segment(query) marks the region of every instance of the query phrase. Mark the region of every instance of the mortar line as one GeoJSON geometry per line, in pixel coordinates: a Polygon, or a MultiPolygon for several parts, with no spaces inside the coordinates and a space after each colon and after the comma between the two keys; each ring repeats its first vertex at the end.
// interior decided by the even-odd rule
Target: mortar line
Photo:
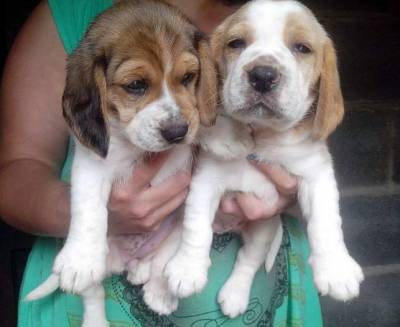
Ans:
{"type": "Polygon", "coordinates": [[[391,274],[395,274],[400,273],[400,264],[388,264],[384,265],[379,265],[369,266],[363,267],[363,271],[366,277],[372,277],[386,275],[391,274]]]}
{"type": "Polygon", "coordinates": [[[395,149],[395,132],[396,134],[395,127],[395,121],[394,123],[395,117],[393,111],[392,113],[388,115],[387,119],[389,119],[388,124],[389,149],[388,156],[388,168],[387,166],[388,172],[387,170],[388,186],[391,191],[394,187],[394,180],[393,182],[394,174],[394,159],[395,153],[394,155],[395,149]]]}
{"type": "Polygon", "coordinates": [[[400,195],[400,185],[394,184],[390,187],[386,186],[388,185],[370,186],[348,187],[341,188],[340,193],[341,197],[345,198],[361,196],[378,197],[383,196],[387,196],[400,195]]]}

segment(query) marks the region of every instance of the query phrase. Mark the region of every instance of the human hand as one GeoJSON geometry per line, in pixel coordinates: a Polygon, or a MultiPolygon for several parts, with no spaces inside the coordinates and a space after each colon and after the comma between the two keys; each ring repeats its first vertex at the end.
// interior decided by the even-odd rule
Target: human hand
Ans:
{"type": "Polygon", "coordinates": [[[152,156],[149,160],[135,168],[131,178],[126,182],[113,185],[108,205],[109,217],[109,233],[116,235],[138,233],[151,231],[156,229],[166,217],[180,206],[184,201],[188,192],[188,188],[191,177],[189,172],[182,172],[170,177],[160,184],[156,186],[151,186],[150,183],[167,159],[169,154],[165,152],[152,156]]]}
{"type": "Polygon", "coordinates": [[[242,219],[253,220],[264,218],[270,218],[280,213],[294,203],[296,198],[298,181],[297,178],[289,173],[283,168],[275,164],[268,164],[260,161],[250,160],[251,163],[259,170],[267,176],[275,186],[279,194],[279,198],[275,206],[268,206],[253,194],[245,193],[233,195],[229,195],[223,198],[220,204],[220,212],[227,214],[233,215],[242,219]]]}

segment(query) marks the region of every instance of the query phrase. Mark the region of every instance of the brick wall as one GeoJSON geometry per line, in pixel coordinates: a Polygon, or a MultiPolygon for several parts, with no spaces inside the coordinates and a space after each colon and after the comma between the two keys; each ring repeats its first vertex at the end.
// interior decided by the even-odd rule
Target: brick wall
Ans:
{"type": "Polygon", "coordinates": [[[400,137],[400,40],[398,33],[400,29],[399,1],[307,1],[315,9],[335,42],[339,58],[342,86],[346,104],[346,114],[343,123],[329,141],[334,160],[338,182],[342,196],[341,201],[345,239],[351,253],[364,268],[366,279],[362,286],[359,299],[345,304],[322,297],[325,326],[329,327],[344,326],[368,326],[391,327],[400,326],[400,315],[398,311],[400,304],[400,137]]]}

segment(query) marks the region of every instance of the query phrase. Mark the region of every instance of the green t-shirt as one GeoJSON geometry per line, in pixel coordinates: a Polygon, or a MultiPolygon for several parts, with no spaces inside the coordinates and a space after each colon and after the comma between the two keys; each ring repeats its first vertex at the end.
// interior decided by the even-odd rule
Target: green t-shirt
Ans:
{"type": "MultiPolygon", "coordinates": [[[[258,272],[255,278],[247,312],[235,319],[230,319],[224,316],[220,310],[216,299],[219,290],[227,279],[233,267],[237,251],[240,246],[240,239],[237,235],[230,233],[214,237],[211,254],[212,264],[209,274],[209,282],[202,293],[180,301],[179,309],[170,316],[160,316],[150,311],[143,302],[140,287],[129,284],[123,276],[112,276],[104,282],[106,293],[106,313],[112,327],[142,326],[151,327],[186,327],[281,326],[322,326],[319,299],[312,282],[311,272],[307,263],[308,251],[308,244],[301,226],[295,218],[284,217],[284,240],[272,271],[267,275],[263,266],[258,272]]],[[[79,297],[58,291],[40,300],[31,302],[19,301],[18,327],[57,327],[80,326],[82,314],[82,304],[79,297]]],[[[78,45],[89,25],[97,15],[112,5],[112,0],[49,0],[49,6],[61,40],[67,53],[70,54],[78,45]]],[[[21,299],[45,280],[50,274],[54,259],[62,245],[62,240],[53,238],[38,238],[28,259],[20,294],[21,299]]],[[[69,181],[73,151],[73,145],[71,141],[64,164],[61,178],[65,181],[69,181]]]]}

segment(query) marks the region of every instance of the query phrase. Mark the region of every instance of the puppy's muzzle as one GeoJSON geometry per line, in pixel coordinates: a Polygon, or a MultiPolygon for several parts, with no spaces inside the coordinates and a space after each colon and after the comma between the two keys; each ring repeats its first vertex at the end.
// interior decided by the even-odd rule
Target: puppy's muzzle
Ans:
{"type": "Polygon", "coordinates": [[[271,66],[256,66],[248,72],[248,79],[251,86],[256,92],[263,94],[267,93],[271,91],[279,85],[281,75],[279,71],[275,67],[271,66]]]}
{"type": "Polygon", "coordinates": [[[172,143],[178,143],[184,139],[188,131],[188,125],[184,120],[178,119],[180,120],[176,120],[167,122],[161,124],[160,132],[162,136],[167,142],[172,143]]]}

